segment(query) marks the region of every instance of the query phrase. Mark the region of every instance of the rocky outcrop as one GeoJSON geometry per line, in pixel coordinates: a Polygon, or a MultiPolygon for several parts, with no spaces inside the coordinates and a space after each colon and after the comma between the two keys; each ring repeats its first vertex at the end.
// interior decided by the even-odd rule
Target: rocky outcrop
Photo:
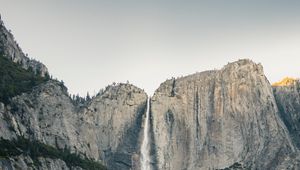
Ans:
{"type": "Polygon", "coordinates": [[[285,124],[289,132],[289,133],[297,147],[300,148],[300,95],[300,81],[295,79],[289,79],[291,80],[289,84],[284,84],[279,86],[275,84],[273,87],[274,95],[276,100],[280,115],[281,118],[285,124]]]}
{"type": "Polygon", "coordinates": [[[98,153],[93,153],[94,157],[98,156],[100,160],[104,160],[106,162],[109,169],[132,169],[133,166],[138,163],[139,147],[139,137],[142,130],[141,126],[142,122],[142,117],[146,109],[147,97],[146,93],[142,90],[134,86],[127,84],[122,84],[115,86],[109,86],[104,92],[104,93],[94,98],[83,112],[85,116],[83,117],[84,125],[79,128],[83,138],[82,142],[86,144],[89,143],[91,150],[96,150],[98,147],[98,153]]]}
{"type": "Polygon", "coordinates": [[[290,77],[285,77],[285,78],[278,82],[273,83],[272,86],[272,87],[276,87],[274,88],[279,87],[292,86],[296,83],[297,83],[298,80],[290,77]]]}
{"type": "Polygon", "coordinates": [[[21,136],[31,140],[36,140],[62,150],[66,148],[73,152],[82,154],[89,158],[102,162],[110,169],[130,169],[139,160],[136,158],[139,151],[139,135],[141,128],[142,117],[146,106],[147,95],[144,91],[134,86],[127,84],[121,84],[114,86],[108,86],[104,92],[96,96],[88,103],[79,107],[75,105],[68,95],[67,90],[61,83],[54,81],[50,81],[38,87],[37,87],[30,93],[14,97],[10,105],[5,106],[1,104],[1,131],[0,136],[6,139],[12,139],[21,136]]]}
{"type": "Polygon", "coordinates": [[[21,49],[15,40],[13,35],[12,35],[11,31],[8,31],[4,25],[0,15],[0,54],[2,54],[7,58],[11,59],[13,62],[21,64],[25,69],[32,69],[35,73],[40,75],[44,77],[44,76],[48,75],[48,70],[46,66],[38,61],[29,59],[22,51],[21,49]]]}
{"type": "Polygon", "coordinates": [[[271,86],[264,75],[262,66],[249,60],[242,60],[229,64],[220,70],[208,71],[181,78],[169,80],[161,84],[152,98],[151,105],[152,124],[156,155],[158,169],[168,169],[172,170],[189,169],[221,169],[232,166],[236,164],[246,169],[271,169],[277,167],[287,158],[289,154],[296,151],[290,139],[286,129],[279,116],[271,86]]]}

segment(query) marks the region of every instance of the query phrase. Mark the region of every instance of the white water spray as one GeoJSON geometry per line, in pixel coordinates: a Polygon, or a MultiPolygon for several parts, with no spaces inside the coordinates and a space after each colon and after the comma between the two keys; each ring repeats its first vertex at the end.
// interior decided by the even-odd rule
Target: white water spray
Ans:
{"type": "Polygon", "coordinates": [[[141,170],[151,170],[150,161],[151,161],[150,156],[150,148],[149,133],[150,120],[149,122],[150,116],[150,96],[147,100],[147,105],[146,116],[144,122],[144,131],[142,144],[141,149],[141,160],[140,158],[141,166],[141,170]]]}

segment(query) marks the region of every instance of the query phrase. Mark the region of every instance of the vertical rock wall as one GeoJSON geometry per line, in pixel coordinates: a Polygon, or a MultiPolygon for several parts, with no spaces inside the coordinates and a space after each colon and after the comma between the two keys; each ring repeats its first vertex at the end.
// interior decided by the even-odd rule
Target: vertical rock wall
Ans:
{"type": "Polygon", "coordinates": [[[156,148],[158,169],[168,169],[172,170],[189,169],[219,169],[228,167],[236,163],[240,164],[246,168],[268,169],[272,167],[276,167],[285,158],[287,154],[294,151],[285,127],[279,117],[275,101],[270,84],[264,76],[262,66],[254,63],[248,60],[240,60],[240,61],[229,64],[222,69],[217,71],[209,71],[188,76],[182,78],[169,80],[161,84],[152,99],[153,130],[156,148]]]}

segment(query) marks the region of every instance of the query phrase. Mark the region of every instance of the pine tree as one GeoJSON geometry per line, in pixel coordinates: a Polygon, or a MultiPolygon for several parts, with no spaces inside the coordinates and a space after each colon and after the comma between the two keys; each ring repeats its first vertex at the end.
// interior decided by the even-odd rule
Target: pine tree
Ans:
{"type": "Polygon", "coordinates": [[[87,92],[86,101],[90,101],[91,99],[90,94],[89,96],[89,92],[87,92]]]}

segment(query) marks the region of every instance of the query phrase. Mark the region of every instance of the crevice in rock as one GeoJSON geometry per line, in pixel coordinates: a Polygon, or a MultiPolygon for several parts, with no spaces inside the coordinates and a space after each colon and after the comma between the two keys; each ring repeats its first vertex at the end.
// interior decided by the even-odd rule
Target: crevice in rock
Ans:
{"type": "Polygon", "coordinates": [[[174,97],[175,95],[175,85],[176,79],[174,78],[172,78],[172,84],[171,97],[174,97]]]}

